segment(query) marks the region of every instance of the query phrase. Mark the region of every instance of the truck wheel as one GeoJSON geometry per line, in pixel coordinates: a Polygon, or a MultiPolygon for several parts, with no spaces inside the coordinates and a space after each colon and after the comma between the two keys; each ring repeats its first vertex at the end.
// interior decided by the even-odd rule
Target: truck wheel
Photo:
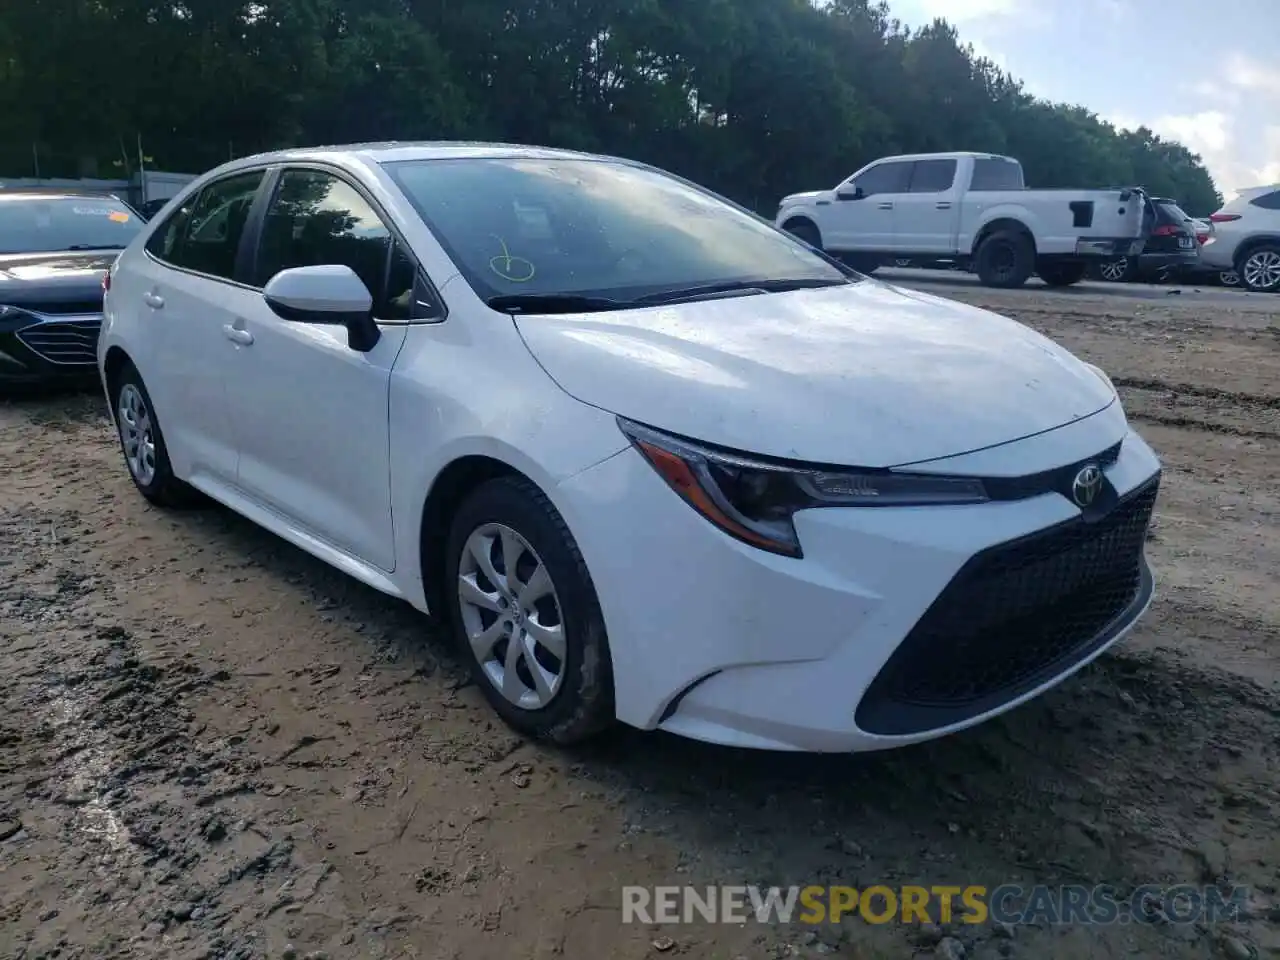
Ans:
{"type": "Polygon", "coordinates": [[[883,265],[882,261],[875,257],[857,254],[842,254],[840,258],[847,266],[865,275],[871,275],[883,265]]]}
{"type": "Polygon", "coordinates": [[[1243,286],[1249,291],[1258,292],[1280,292],[1280,244],[1264,243],[1247,249],[1237,260],[1237,273],[1243,286]]]}
{"type": "Polygon", "coordinates": [[[823,250],[821,236],[816,226],[808,220],[794,220],[785,224],[784,229],[798,239],[819,251],[823,250]]]}
{"type": "Polygon", "coordinates": [[[976,272],[984,286],[1003,288],[1014,288],[1022,286],[1035,270],[1035,249],[1031,238],[1025,231],[1013,229],[1000,229],[984,239],[976,254],[975,261],[976,272]]]}
{"type": "Polygon", "coordinates": [[[1063,287],[1072,285],[1082,280],[1085,274],[1085,264],[1077,262],[1047,264],[1037,270],[1040,279],[1049,287],[1063,287]]]}

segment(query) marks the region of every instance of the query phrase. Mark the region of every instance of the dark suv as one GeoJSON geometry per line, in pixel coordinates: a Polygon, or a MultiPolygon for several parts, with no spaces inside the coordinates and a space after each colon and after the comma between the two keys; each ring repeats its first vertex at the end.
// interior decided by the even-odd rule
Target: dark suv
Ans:
{"type": "Polygon", "coordinates": [[[142,228],[140,214],[115,197],[69,191],[0,190],[0,387],[65,382],[92,384],[97,382],[96,347],[102,316],[104,274],[116,257],[142,228]]]}
{"type": "Polygon", "coordinates": [[[1098,279],[1116,282],[1148,282],[1175,279],[1194,271],[1199,266],[1199,244],[1195,222],[1170,198],[1153,198],[1150,200],[1152,224],[1143,252],[1138,257],[1124,257],[1104,262],[1096,268],[1098,279]]]}

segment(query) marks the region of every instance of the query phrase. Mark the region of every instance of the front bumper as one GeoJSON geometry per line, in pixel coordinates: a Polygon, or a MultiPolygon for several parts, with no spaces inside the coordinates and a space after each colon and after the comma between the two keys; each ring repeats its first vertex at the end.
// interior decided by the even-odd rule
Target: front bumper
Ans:
{"type": "MultiPolygon", "coordinates": [[[[810,509],[795,518],[805,557],[799,561],[758,551],[723,535],[677,498],[634,450],[625,451],[560,485],[557,497],[593,575],[610,638],[618,717],[633,725],[741,747],[838,752],[884,749],[926,740],[977,724],[1034,697],[1079,669],[1125,635],[1150,603],[1152,587],[1142,550],[1160,464],[1146,443],[1128,429],[1118,409],[1014,445],[1017,473],[1035,472],[1091,456],[1123,439],[1117,459],[1103,470],[1120,502],[1102,519],[1085,520],[1069,499],[1056,493],[967,507],[810,509]]],[[[948,469],[989,469],[993,456],[988,451],[949,463],[948,469]]]]}
{"type": "Polygon", "coordinates": [[[0,316],[0,384],[19,385],[23,386],[60,383],[91,384],[97,380],[97,343],[102,320],[101,314],[63,314],[47,315],[21,311],[14,315],[0,316]]]}

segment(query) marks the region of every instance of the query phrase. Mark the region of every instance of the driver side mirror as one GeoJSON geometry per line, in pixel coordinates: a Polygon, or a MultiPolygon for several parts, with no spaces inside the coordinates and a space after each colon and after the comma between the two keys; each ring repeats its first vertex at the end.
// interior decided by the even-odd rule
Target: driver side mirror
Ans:
{"type": "Polygon", "coordinates": [[[836,192],[836,198],[841,201],[854,201],[864,199],[866,195],[863,189],[859,186],[846,186],[839,188],[836,192]]]}
{"type": "Polygon", "coordinates": [[[348,346],[362,353],[372,350],[382,335],[373,317],[373,298],[367,287],[349,266],[334,264],[285,269],[273,276],[263,289],[263,298],[272,311],[285,320],[293,322],[345,326],[348,332],[348,346]]]}

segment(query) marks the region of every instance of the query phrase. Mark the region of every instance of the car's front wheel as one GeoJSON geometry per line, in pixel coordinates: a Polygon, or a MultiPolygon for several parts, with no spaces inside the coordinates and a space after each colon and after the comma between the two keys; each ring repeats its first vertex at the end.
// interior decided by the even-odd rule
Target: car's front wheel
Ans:
{"type": "Polygon", "coordinates": [[[1280,292],[1280,245],[1272,244],[1264,244],[1250,249],[1238,259],[1237,273],[1244,287],[1253,292],[1280,292]]]}
{"type": "Polygon", "coordinates": [[[114,378],[112,400],[113,414],[126,464],[135,486],[148,500],[158,505],[170,507],[187,505],[195,499],[195,490],[174,475],[164,438],[153,404],[139,373],[132,365],[126,365],[114,378]]]}
{"type": "Polygon", "coordinates": [[[610,659],[604,623],[592,580],[577,545],[559,513],[541,490],[525,478],[505,477],[488,482],[474,492],[459,509],[451,525],[445,574],[455,636],[486,699],[508,724],[525,734],[562,743],[579,742],[609,725],[615,717],[610,659]]]}

